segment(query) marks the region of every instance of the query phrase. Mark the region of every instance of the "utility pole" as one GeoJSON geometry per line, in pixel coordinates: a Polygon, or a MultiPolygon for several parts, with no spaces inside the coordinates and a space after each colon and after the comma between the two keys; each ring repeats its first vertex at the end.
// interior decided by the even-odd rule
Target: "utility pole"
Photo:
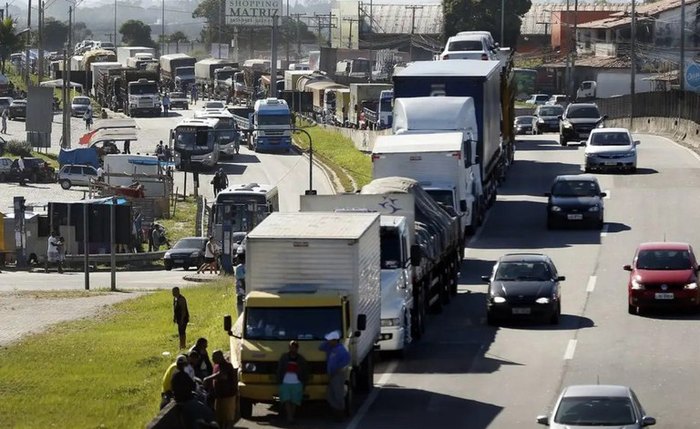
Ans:
{"type": "Polygon", "coordinates": [[[161,38],[162,46],[161,55],[165,55],[165,48],[166,44],[165,39],[165,0],[162,0],[162,12],[161,21],[162,25],[161,26],[161,38]]]}
{"type": "Polygon", "coordinates": [[[500,35],[500,45],[502,46],[506,46],[504,40],[505,17],[505,0],[501,0],[501,4],[500,35]]]}
{"type": "Polygon", "coordinates": [[[635,94],[636,90],[635,86],[636,74],[636,47],[635,49],[636,41],[636,11],[635,6],[636,0],[632,0],[631,5],[631,29],[630,64],[630,103],[630,129],[633,125],[635,110],[635,94]]]}
{"type": "Polygon", "coordinates": [[[30,82],[30,63],[31,65],[30,57],[31,27],[31,14],[32,0],[28,0],[27,25],[26,45],[25,58],[25,84],[28,90],[30,82]]]}
{"type": "Polygon", "coordinates": [[[45,5],[43,0],[40,0],[39,8],[38,31],[38,41],[37,45],[38,51],[38,62],[37,60],[38,69],[37,73],[39,84],[43,80],[44,70],[44,59],[43,38],[44,16],[44,11],[45,5]]]}
{"type": "Polygon", "coordinates": [[[115,0],[114,3],[114,43],[113,41],[115,48],[117,45],[117,0],[115,0]]]}
{"type": "Polygon", "coordinates": [[[680,13],[680,27],[681,25],[680,34],[680,59],[679,80],[679,84],[680,94],[682,98],[684,96],[685,86],[685,39],[686,33],[685,29],[686,21],[686,0],[681,0],[680,13]]]}
{"type": "Polygon", "coordinates": [[[72,46],[73,14],[73,8],[69,5],[69,27],[67,45],[64,51],[63,88],[63,147],[69,149],[71,148],[71,130],[70,126],[71,122],[70,111],[67,107],[70,103],[70,90],[71,86],[70,71],[70,59],[73,50],[72,46]]]}
{"type": "Polygon", "coordinates": [[[223,36],[223,19],[225,12],[225,1],[227,0],[220,0],[219,15],[218,38],[218,53],[217,58],[222,58],[221,55],[221,44],[223,36]]]}
{"type": "Polygon", "coordinates": [[[306,16],[306,14],[296,13],[290,15],[295,18],[295,23],[296,33],[297,55],[297,59],[301,54],[301,46],[300,29],[300,25],[301,23],[300,18],[306,16]]]}
{"type": "Polygon", "coordinates": [[[290,52],[289,35],[289,31],[291,23],[290,18],[290,9],[289,0],[287,0],[286,5],[286,14],[285,31],[286,53],[286,59],[287,69],[289,68],[290,60],[290,52]]]}
{"type": "Polygon", "coordinates": [[[409,6],[405,6],[406,9],[411,9],[412,13],[411,28],[411,32],[409,46],[409,60],[412,60],[413,42],[413,37],[415,30],[415,16],[416,10],[424,9],[423,8],[424,6],[411,5],[409,6]]]}
{"type": "Polygon", "coordinates": [[[276,99],[277,95],[277,30],[279,16],[275,14],[273,17],[273,22],[271,40],[271,57],[270,80],[270,96],[276,99]]]}
{"type": "Polygon", "coordinates": [[[352,50],[352,32],[353,24],[354,22],[358,22],[358,34],[359,32],[359,25],[360,19],[358,18],[343,18],[343,21],[349,22],[350,24],[350,29],[348,39],[348,48],[352,50]]]}
{"type": "Polygon", "coordinates": [[[566,0],[566,12],[564,22],[565,36],[566,37],[562,39],[567,41],[565,46],[566,52],[566,64],[564,80],[565,83],[564,92],[569,98],[571,100],[575,99],[575,94],[571,94],[571,85],[569,82],[571,78],[571,50],[570,43],[571,41],[569,20],[570,16],[570,0],[566,0]]]}
{"type": "Polygon", "coordinates": [[[333,16],[332,12],[329,12],[328,17],[328,47],[332,47],[332,28],[334,28],[333,23],[333,16]]]}

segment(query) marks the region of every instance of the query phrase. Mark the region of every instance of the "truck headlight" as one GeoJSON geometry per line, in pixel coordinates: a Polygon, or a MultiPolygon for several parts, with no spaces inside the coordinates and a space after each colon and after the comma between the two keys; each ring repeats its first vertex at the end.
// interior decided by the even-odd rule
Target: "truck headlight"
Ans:
{"type": "Polygon", "coordinates": [[[544,119],[540,118],[539,118],[537,122],[541,124],[545,123],[544,119]]]}
{"type": "Polygon", "coordinates": [[[561,210],[562,209],[558,206],[553,206],[549,209],[553,212],[560,212],[561,210]]]}
{"type": "Polygon", "coordinates": [[[571,128],[572,126],[570,122],[566,121],[565,120],[562,124],[563,127],[566,128],[571,128]]]}
{"type": "Polygon", "coordinates": [[[400,324],[400,318],[390,318],[388,319],[381,319],[381,327],[386,327],[399,326],[400,324]]]}
{"type": "Polygon", "coordinates": [[[255,364],[251,362],[244,362],[243,365],[243,371],[253,373],[251,372],[256,372],[257,368],[255,364]]]}

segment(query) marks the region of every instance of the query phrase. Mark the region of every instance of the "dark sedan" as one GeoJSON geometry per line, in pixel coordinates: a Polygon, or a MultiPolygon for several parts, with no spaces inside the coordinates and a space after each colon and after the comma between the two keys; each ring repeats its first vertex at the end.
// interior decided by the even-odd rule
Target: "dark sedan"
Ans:
{"type": "Polygon", "coordinates": [[[482,276],[482,280],[489,284],[487,303],[487,323],[492,326],[504,319],[511,318],[534,317],[543,319],[553,324],[558,324],[561,313],[561,306],[560,281],[564,281],[565,277],[559,275],[555,266],[551,259],[544,254],[530,253],[520,253],[518,254],[507,254],[501,257],[495,265],[492,276],[482,276]]]}
{"type": "Polygon", "coordinates": [[[579,142],[587,140],[592,130],[595,128],[604,126],[604,120],[607,119],[607,115],[601,115],[600,111],[597,105],[592,103],[575,103],[568,105],[559,123],[560,141],[560,146],[567,146],[569,141],[574,141],[579,142]]]}
{"type": "Polygon", "coordinates": [[[13,100],[9,107],[9,117],[12,121],[17,118],[26,118],[27,102],[26,100],[13,100]]]}
{"type": "Polygon", "coordinates": [[[566,224],[575,224],[592,225],[600,230],[604,224],[604,207],[603,198],[607,196],[605,192],[601,192],[597,179],[591,175],[586,174],[582,175],[564,175],[556,177],[550,192],[544,194],[548,197],[547,210],[547,227],[551,229],[566,224]]]}
{"type": "Polygon", "coordinates": [[[514,123],[515,133],[519,135],[520,134],[532,134],[533,130],[533,124],[535,120],[534,116],[519,116],[515,118],[514,123]]]}
{"type": "Polygon", "coordinates": [[[181,239],[169,250],[164,254],[164,265],[166,270],[170,270],[176,267],[182,267],[185,271],[192,267],[200,267],[204,260],[205,247],[208,239],[205,237],[187,237],[181,239]]]}
{"type": "Polygon", "coordinates": [[[550,131],[558,131],[560,118],[564,112],[564,108],[560,105],[546,105],[537,107],[534,114],[535,118],[533,128],[533,134],[539,134],[550,131]]]}

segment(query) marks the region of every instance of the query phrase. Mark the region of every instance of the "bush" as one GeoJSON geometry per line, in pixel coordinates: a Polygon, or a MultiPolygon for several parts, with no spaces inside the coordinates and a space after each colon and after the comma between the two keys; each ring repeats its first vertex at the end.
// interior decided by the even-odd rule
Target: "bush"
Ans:
{"type": "Polygon", "coordinates": [[[32,147],[27,141],[10,140],[7,145],[6,150],[8,153],[17,156],[32,157],[32,147]]]}

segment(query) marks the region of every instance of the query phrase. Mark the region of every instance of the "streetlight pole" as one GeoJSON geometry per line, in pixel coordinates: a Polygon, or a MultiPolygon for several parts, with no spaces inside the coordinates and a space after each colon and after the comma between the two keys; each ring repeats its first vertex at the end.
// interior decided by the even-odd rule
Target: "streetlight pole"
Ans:
{"type": "Polygon", "coordinates": [[[115,47],[118,46],[117,39],[117,0],[115,0],[114,3],[114,45],[115,47]]]}
{"type": "Polygon", "coordinates": [[[162,0],[162,9],[161,24],[162,22],[161,29],[161,38],[162,48],[161,55],[165,55],[165,45],[166,47],[165,40],[165,0],[162,0]]]}
{"type": "Polygon", "coordinates": [[[681,19],[680,26],[681,26],[680,33],[680,58],[679,81],[679,87],[682,98],[685,87],[685,34],[686,12],[686,0],[681,0],[680,11],[681,19]]]}
{"type": "MultiPolygon", "coordinates": [[[[30,52],[31,32],[32,31],[27,31],[26,40],[25,63],[25,85],[27,86],[27,90],[29,89],[30,79],[30,52]]],[[[28,0],[27,25],[28,30],[31,28],[31,14],[32,0],[28,0]]]]}
{"type": "Polygon", "coordinates": [[[310,135],[306,130],[294,127],[292,130],[293,133],[297,132],[301,132],[305,134],[309,141],[309,187],[307,191],[305,191],[305,195],[316,195],[317,191],[313,190],[313,146],[312,139],[310,135]]]}
{"type": "Polygon", "coordinates": [[[504,38],[504,34],[505,8],[505,0],[501,0],[501,11],[500,32],[500,42],[501,46],[505,46],[504,38]]]}
{"type": "Polygon", "coordinates": [[[635,86],[636,74],[636,51],[635,47],[636,41],[636,11],[635,6],[636,0],[632,0],[631,5],[631,35],[630,58],[631,62],[630,67],[631,72],[630,77],[630,127],[633,126],[635,111],[635,94],[636,90],[635,86]]]}

